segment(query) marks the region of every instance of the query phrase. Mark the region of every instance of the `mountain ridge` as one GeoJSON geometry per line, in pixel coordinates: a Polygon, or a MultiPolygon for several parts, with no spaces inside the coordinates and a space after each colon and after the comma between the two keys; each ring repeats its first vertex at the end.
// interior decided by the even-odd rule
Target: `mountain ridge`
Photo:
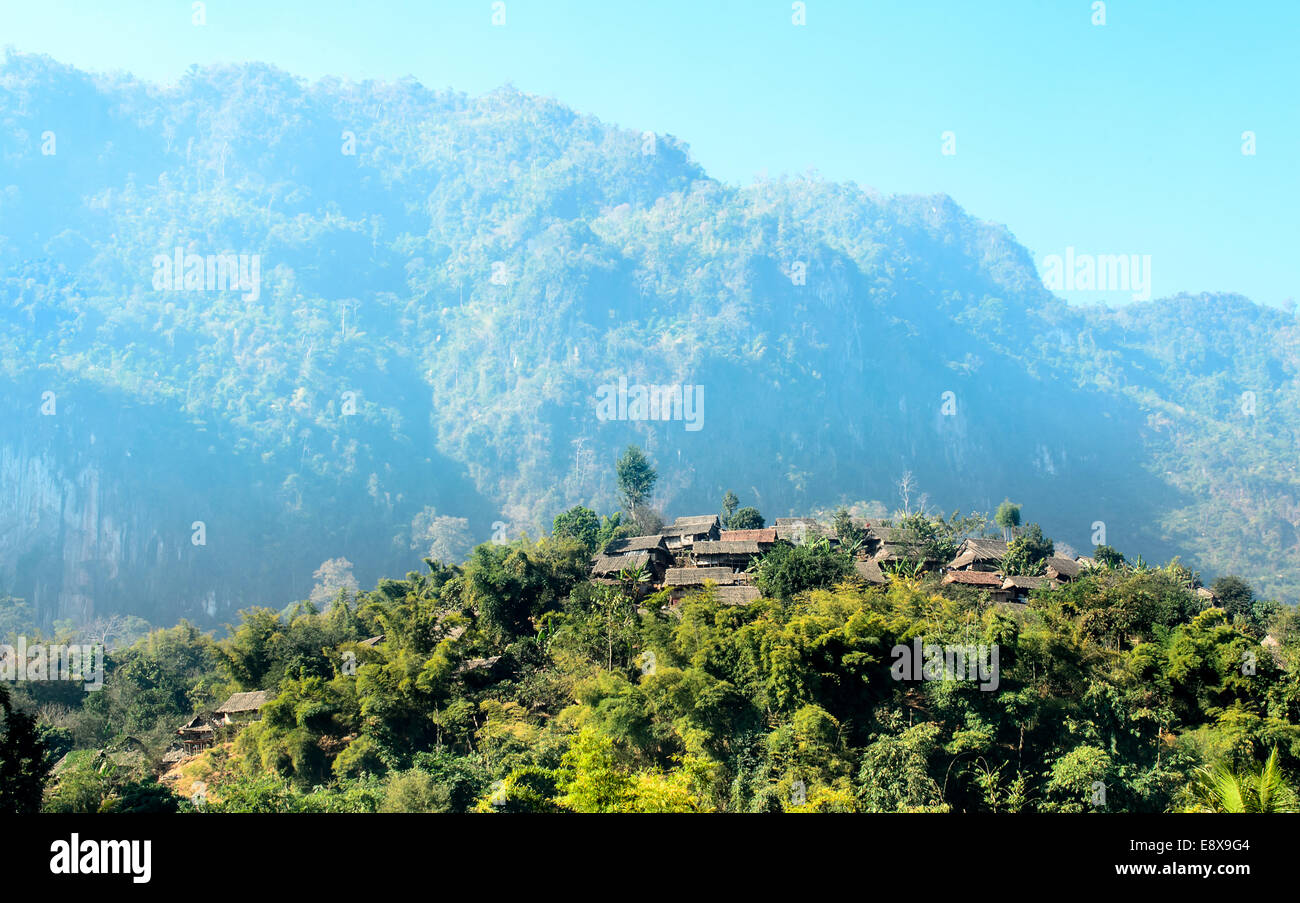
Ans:
{"type": "MultiPolygon", "coordinates": [[[[30,472],[36,435],[60,476],[2,487],[15,506],[0,527],[0,592],[33,599],[46,617],[135,609],[170,621],[184,613],[219,620],[244,603],[303,597],[316,563],[346,555],[370,578],[418,563],[424,523],[464,519],[462,542],[488,539],[498,523],[534,533],[571,504],[613,508],[612,457],[634,441],[661,463],[661,504],[675,511],[708,510],[732,487],[772,517],[847,502],[895,503],[894,480],[909,469],[942,507],[990,510],[1008,494],[1061,540],[1085,549],[1099,520],[1115,542],[1156,558],[1180,553],[1209,574],[1237,571],[1284,598],[1300,596],[1300,485],[1290,464],[1300,432],[1300,344],[1293,317],[1231,294],[1184,295],[1108,308],[1070,305],[1043,287],[1030,254],[1007,227],[970,216],[949,196],[884,196],[856,185],[792,178],[735,186],[709,178],[679,139],[610,126],[549,99],[502,89],[477,98],[400,83],[303,82],[262,63],[195,69],[167,89],[11,53],[0,66],[0,339],[5,410],[27,444],[8,473],[30,472]],[[155,430],[239,464],[212,486],[195,470],[179,491],[182,509],[229,502],[226,518],[249,537],[223,551],[209,544],[202,572],[179,566],[151,578],[153,599],[133,602],[129,582],[150,573],[144,545],[131,566],[87,509],[74,513],[76,541],[24,536],[33,505],[57,521],[50,481],[75,484],[82,453],[35,421],[43,391],[128,398],[143,411],[138,446],[155,430]],[[704,384],[710,400],[699,436],[671,423],[597,421],[593,394],[620,375],[633,382],[704,384]],[[262,280],[256,303],[229,292],[156,292],[150,262],[177,247],[200,254],[259,254],[262,280]],[[113,586],[64,558],[71,547],[109,563],[113,586]],[[64,561],[58,580],[40,575],[49,560],[64,561]],[[58,150],[39,152],[49,130],[58,150]]],[[[140,515],[132,534],[160,533],[185,556],[192,523],[177,512],[140,515]]],[[[121,460],[97,463],[106,486],[122,480],[121,460]]]]}

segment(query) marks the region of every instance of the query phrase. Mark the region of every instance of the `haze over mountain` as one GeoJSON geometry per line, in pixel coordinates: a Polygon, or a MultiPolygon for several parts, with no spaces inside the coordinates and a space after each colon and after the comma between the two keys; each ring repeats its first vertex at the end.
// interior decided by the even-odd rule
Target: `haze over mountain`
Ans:
{"type": "Polygon", "coordinates": [[[362,584],[416,567],[431,545],[450,556],[497,533],[536,532],[574,503],[614,509],[613,459],[627,443],[640,443],[660,468],[657,504],[670,514],[714,512],[727,488],[770,517],[859,502],[863,512],[894,509],[899,476],[910,470],[934,507],[989,511],[1010,496],[1053,537],[1086,552],[1103,523],[1106,543],[1153,560],[1178,555],[1206,576],[1238,572],[1264,593],[1293,601],[1299,594],[1300,335],[1294,316],[1234,295],[1185,296],[1110,308],[1073,308],[1044,288],[1029,254],[1006,228],[971,217],[947,196],[883,197],[856,186],[790,178],[737,187],[709,179],[677,138],[615,127],[507,88],[479,98],[430,91],[416,83],[304,83],[265,65],[195,69],[175,87],[83,73],[45,58],[11,53],[0,74],[0,593],[26,599],[43,621],[123,610],[160,622],[228,620],[237,608],[306,598],[322,560],[347,557],[362,584]],[[630,383],[703,386],[703,425],[598,419],[596,393],[623,377],[630,383]],[[190,288],[166,271],[176,255],[242,255],[248,283],[227,291],[190,288]]]}

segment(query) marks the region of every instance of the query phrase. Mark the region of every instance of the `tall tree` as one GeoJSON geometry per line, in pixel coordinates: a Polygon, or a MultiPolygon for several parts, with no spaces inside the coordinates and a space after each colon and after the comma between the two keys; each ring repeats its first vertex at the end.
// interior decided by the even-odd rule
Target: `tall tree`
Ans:
{"type": "Polygon", "coordinates": [[[640,448],[630,444],[617,462],[616,469],[619,490],[624,507],[631,513],[642,507],[651,494],[657,479],[657,472],[640,448]]]}
{"type": "Polygon", "coordinates": [[[1021,523],[1021,506],[1006,499],[999,506],[995,515],[995,523],[1002,528],[1005,541],[1010,541],[1014,530],[1021,523]]]}
{"type": "Polygon", "coordinates": [[[732,516],[735,512],[739,502],[738,498],[733,491],[729,490],[724,494],[722,502],[722,510],[721,523],[724,528],[730,528],[730,521],[732,516]]]}

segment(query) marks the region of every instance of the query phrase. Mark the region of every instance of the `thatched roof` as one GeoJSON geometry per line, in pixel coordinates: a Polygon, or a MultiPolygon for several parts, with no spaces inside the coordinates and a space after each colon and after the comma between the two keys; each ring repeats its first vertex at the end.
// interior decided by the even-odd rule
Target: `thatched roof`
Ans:
{"type": "Polygon", "coordinates": [[[707,532],[712,529],[720,526],[719,517],[715,514],[713,515],[687,516],[677,518],[672,525],[675,528],[696,528],[694,532],[707,532]]]}
{"type": "Polygon", "coordinates": [[[863,560],[859,559],[854,562],[855,570],[858,576],[873,584],[883,585],[888,581],[875,560],[863,560]]]}
{"type": "Polygon", "coordinates": [[[252,691],[233,694],[226,702],[216,709],[216,714],[230,714],[257,711],[271,699],[268,691],[252,691]]]}
{"type": "Polygon", "coordinates": [[[196,714],[178,729],[177,734],[206,734],[214,732],[214,728],[209,719],[205,716],[200,714],[196,714]]]}
{"type": "Polygon", "coordinates": [[[887,542],[882,544],[873,558],[878,562],[882,561],[917,560],[928,561],[924,546],[917,543],[903,543],[887,542]]]}
{"type": "Polygon", "coordinates": [[[959,584],[977,586],[989,588],[1002,588],[1004,580],[1003,574],[992,572],[953,570],[946,573],[943,579],[943,584],[959,584]]]}
{"type": "Polygon", "coordinates": [[[1000,562],[1006,555],[1010,544],[1001,540],[976,538],[969,538],[964,540],[958,551],[958,555],[948,564],[948,568],[959,569],[966,568],[973,564],[981,563],[1000,562]]]}
{"type": "Polygon", "coordinates": [[[734,585],[732,586],[717,586],[716,591],[717,600],[726,604],[747,604],[757,600],[761,597],[761,592],[757,587],[749,585],[734,585]]]}
{"type": "Polygon", "coordinates": [[[386,638],[386,634],[380,634],[360,641],[358,645],[370,647],[374,647],[384,642],[386,638]]]}
{"type": "Polygon", "coordinates": [[[778,539],[789,541],[797,540],[801,533],[805,538],[828,537],[833,536],[833,531],[828,527],[819,523],[812,518],[804,517],[800,518],[777,518],[774,525],[778,539]]]}
{"type": "Polygon", "coordinates": [[[734,584],[738,581],[732,569],[725,567],[702,567],[698,568],[671,568],[666,571],[664,582],[669,586],[702,586],[707,580],[721,585],[734,584]]]}
{"type": "Polygon", "coordinates": [[[496,665],[501,659],[501,655],[497,655],[486,658],[480,658],[470,659],[463,662],[456,668],[454,673],[458,674],[485,669],[489,669],[496,665]]]}
{"type": "Polygon", "coordinates": [[[759,555],[762,550],[757,542],[735,541],[698,541],[693,545],[692,552],[697,555],[759,555]]]}
{"type": "Polygon", "coordinates": [[[650,567],[650,553],[645,551],[638,551],[626,554],[598,556],[592,570],[592,576],[599,576],[616,575],[624,569],[640,567],[650,567]]]}
{"type": "Polygon", "coordinates": [[[1057,579],[1073,580],[1078,576],[1082,568],[1075,560],[1057,556],[1051,556],[1046,560],[1047,576],[1057,579]]]}
{"type": "Polygon", "coordinates": [[[729,542],[775,543],[777,539],[777,532],[776,527],[769,528],[746,530],[723,530],[720,534],[720,541],[729,542]]]}
{"type": "Polygon", "coordinates": [[[606,555],[624,554],[629,552],[659,550],[666,552],[663,533],[654,535],[638,536],[614,540],[607,544],[605,551],[606,555]]]}
{"type": "Polygon", "coordinates": [[[1008,576],[1002,584],[1002,589],[1038,589],[1052,586],[1050,580],[1045,576],[1017,576],[1008,576]]]}

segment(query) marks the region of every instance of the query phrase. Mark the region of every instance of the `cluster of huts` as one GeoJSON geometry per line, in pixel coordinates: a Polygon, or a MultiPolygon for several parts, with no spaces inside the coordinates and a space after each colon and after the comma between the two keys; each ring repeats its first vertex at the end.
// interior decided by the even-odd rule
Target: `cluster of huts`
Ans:
{"type": "Polygon", "coordinates": [[[181,746],[163,758],[166,763],[193,755],[214,744],[220,738],[231,736],[247,724],[260,719],[260,711],[272,697],[268,691],[236,692],[213,712],[197,714],[176,731],[181,746]]]}
{"type": "MultiPolygon", "coordinates": [[[[833,528],[806,517],[777,518],[772,528],[724,531],[716,515],[681,517],[655,534],[625,538],[610,543],[594,561],[591,576],[596,582],[617,583],[626,572],[643,569],[654,589],[669,589],[674,600],[713,583],[722,602],[744,604],[759,598],[760,592],[753,583],[751,565],[778,542],[799,544],[821,537],[836,545],[840,541],[833,528]]],[[[954,560],[947,562],[934,561],[911,533],[899,528],[866,523],[859,525],[864,538],[855,550],[855,569],[858,576],[870,584],[885,585],[893,568],[905,562],[928,571],[941,570],[944,585],[958,584],[985,590],[994,602],[1016,605],[1025,604],[1031,590],[1058,586],[1075,579],[1083,569],[1096,565],[1093,559],[1081,556],[1050,556],[1043,576],[1005,575],[1001,568],[1010,544],[998,539],[972,538],[963,541],[954,560]]]]}
{"type": "Polygon", "coordinates": [[[755,560],[780,541],[790,519],[778,520],[776,527],[750,530],[723,530],[717,514],[679,518],[656,534],[614,540],[593,562],[592,579],[598,582],[616,583],[625,571],[644,570],[653,588],[668,588],[674,600],[709,583],[715,584],[719,601],[742,605],[756,600],[760,594],[749,569],[755,560]]]}

